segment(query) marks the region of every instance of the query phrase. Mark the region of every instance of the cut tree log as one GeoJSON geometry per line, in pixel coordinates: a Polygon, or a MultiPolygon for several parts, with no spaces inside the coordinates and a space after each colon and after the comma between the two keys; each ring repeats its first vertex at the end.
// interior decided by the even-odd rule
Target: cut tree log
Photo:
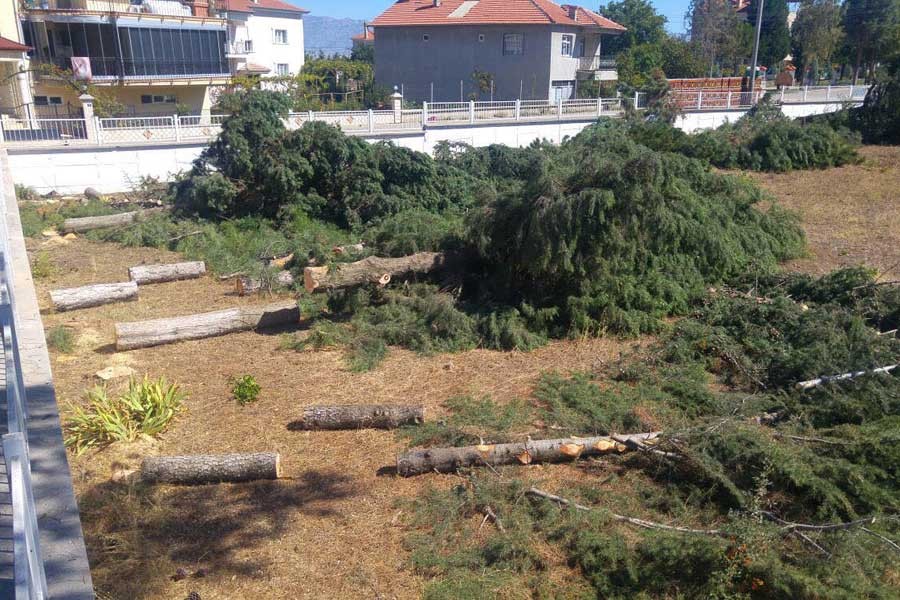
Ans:
{"type": "Polygon", "coordinates": [[[134,281],[127,282],[100,284],[51,291],[50,296],[56,311],[66,311],[92,307],[118,302],[136,300],[138,296],[138,287],[134,281]]]}
{"type": "Polygon", "coordinates": [[[494,466],[513,464],[526,465],[535,462],[557,462],[570,461],[579,457],[603,454],[613,452],[624,452],[629,450],[627,443],[631,441],[639,442],[645,446],[651,446],[662,432],[643,433],[596,437],[552,439],[503,444],[485,444],[474,446],[418,449],[399,455],[397,461],[397,473],[402,476],[411,476],[435,471],[444,473],[453,472],[460,468],[489,465],[494,466]]]}
{"type": "Polygon", "coordinates": [[[808,390],[830,382],[841,381],[856,378],[862,376],[876,374],[886,374],[900,367],[900,364],[895,364],[868,370],[864,370],[837,375],[829,376],[825,376],[811,380],[797,383],[796,387],[801,390],[808,390]]]}
{"type": "Polygon", "coordinates": [[[142,461],[141,472],[141,479],[147,483],[202,484],[226,482],[242,482],[265,479],[277,479],[282,476],[279,453],[252,453],[241,454],[147,457],[142,461]]]}
{"type": "Polygon", "coordinates": [[[333,247],[333,253],[337,255],[352,254],[358,254],[364,251],[365,247],[364,243],[359,243],[342,246],[337,246],[333,247]]]}
{"type": "Polygon", "coordinates": [[[315,406],[305,408],[300,419],[289,424],[288,428],[294,430],[337,430],[371,428],[376,429],[392,429],[407,425],[421,424],[424,420],[425,410],[424,406],[404,405],[395,406],[389,405],[336,405],[334,406],[315,406]]]}
{"type": "Polygon", "coordinates": [[[334,289],[351,287],[371,283],[386,285],[392,278],[410,273],[428,273],[443,267],[447,263],[444,253],[424,252],[400,258],[390,258],[368,257],[360,261],[341,264],[333,268],[325,267],[305,267],[304,272],[304,284],[308,292],[325,289],[334,289]]]}
{"type": "Polygon", "coordinates": [[[121,213],[109,215],[91,217],[73,218],[67,219],[63,222],[62,229],[64,233],[80,233],[97,229],[109,227],[126,226],[152,215],[168,211],[168,206],[121,213]]]}
{"type": "Polygon", "coordinates": [[[128,271],[130,279],[140,285],[159,283],[198,278],[206,273],[205,263],[201,261],[186,262],[169,264],[143,265],[130,267],[128,271]]]}
{"type": "Polygon", "coordinates": [[[289,287],[293,286],[294,282],[294,276],[288,271],[281,271],[269,280],[257,279],[248,277],[238,276],[235,283],[236,291],[239,296],[243,296],[271,289],[289,287]]]}
{"type": "Polygon", "coordinates": [[[292,300],[264,306],[248,306],[207,313],[129,323],[119,323],[115,325],[117,349],[121,351],[167,344],[180,341],[200,339],[225,335],[232,333],[256,329],[262,329],[299,322],[300,314],[296,301],[292,300]]]}

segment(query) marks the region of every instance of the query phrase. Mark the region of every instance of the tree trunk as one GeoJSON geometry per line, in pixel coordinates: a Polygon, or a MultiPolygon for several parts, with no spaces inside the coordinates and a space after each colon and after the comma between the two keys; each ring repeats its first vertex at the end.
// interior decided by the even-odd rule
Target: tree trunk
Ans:
{"type": "Polygon", "coordinates": [[[117,349],[121,351],[167,344],[181,341],[220,336],[232,333],[256,329],[260,329],[299,322],[300,315],[296,301],[292,300],[272,305],[243,307],[207,313],[129,323],[119,323],[115,324],[117,349]]]}
{"type": "Polygon", "coordinates": [[[291,287],[294,283],[293,275],[288,271],[280,271],[272,277],[268,279],[257,279],[240,276],[236,278],[236,291],[239,296],[243,296],[264,291],[268,291],[277,288],[291,287]]]}
{"type": "Polygon", "coordinates": [[[421,424],[424,420],[425,410],[424,406],[403,405],[399,406],[379,405],[337,405],[335,406],[317,406],[305,408],[301,419],[290,424],[289,428],[293,430],[338,430],[367,428],[380,429],[393,429],[405,425],[421,424]]]}
{"type": "Polygon", "coordinates": [[[136,300],[138,296],[138,288],[136,282],[123,282],[117,283],[99,284],[51,291],[50,296],[56,311],[68,311],[124,301],[136,300]]]}
{"type": "Polygon", "coordinates": [[[557,462],[570,461],[581,456],[597,455],[612,452],[626,452],[631,444],[650,446],[662,433],[651,432],[624,435],[542,440],[505,444],[423,449],[415,450],[399,455],[397,461],[397,473],[402,476],[409,476],[432,472],[452,472],[464,467],[491,465],[495,466],[512,464],[525,465],[535,462],[557,462]]]}
{"type": "Polygon", "coordinates": [[[159,457],[148,457],[143,460],[141,468],[141,479],[147,483],[200,484],[227,482],[243,482],[264,479],[278,479],[281,475],[280,455],[276,453],[253,453],[247,454],[202,455],[159,457]]]}
{"type": "Polygon", "coordinates": [[[92,217],[74,218],[67,219],[63,222],[62,229],[64,233],[74,232],[79,233],[101,228],[121,226],[129,225],[151,215],[167,211],[168,207],[159,207],[144,210],[92,217]]]}
{"type": "Polygon", "coordinates": [[[198,278],[206,273],[205,263],[201,261],[168,264],[146,265],[131,267],[128,269],[130,279],[140,285],[167,282],[188,279],[198,278]]]}
{"type": "Polygon", "coordinates": [[[445,266],[446,258],[444,253],[424,252],[400,258],[387,258],[369,257],[357,262],[341,264],[334,268],[324,267],[307,267],[304,271],[304,284],[308,292],[324,289],[345,288],[370,283],[385,285],[394,277],[412,273],[427,273],[445,266]]]}

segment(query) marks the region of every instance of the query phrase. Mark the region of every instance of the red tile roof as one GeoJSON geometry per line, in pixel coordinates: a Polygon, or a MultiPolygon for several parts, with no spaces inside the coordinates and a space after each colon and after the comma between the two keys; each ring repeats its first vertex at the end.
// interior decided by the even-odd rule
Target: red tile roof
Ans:
{"type": "Polygon", "coordinates": [[[0,37],[0,51],[25,52],[31,50],[31,47],[21,44],[17,42],[4,37],[0,37]]]}
{"type": "Polygon", "coordinates": [[[617,31],[625,31],[624,27],[590,10],[570,5],[561,6],[549,0],[442,0],[437,7],[433,0],[398,0],[371,23],[375,26],[452,25],[459,24],[479,25],[496,24],[543,24],[576,25],[601,28],[617,31]]]}
{"type": "Polygon", "coordinates": [[[365,33],[354,35],[351,39],[355,41],[370,41],[374,40],[375,36],[375,32],[366,27],[365,33]]]}
{"type": "Polygon", "coordinates": [[[255,7],[267,9],[304,13],[310,12],[307,10],[280,0],[223,0],[220,6],[227,11],[244,12],[252,12],[255,7]]]}

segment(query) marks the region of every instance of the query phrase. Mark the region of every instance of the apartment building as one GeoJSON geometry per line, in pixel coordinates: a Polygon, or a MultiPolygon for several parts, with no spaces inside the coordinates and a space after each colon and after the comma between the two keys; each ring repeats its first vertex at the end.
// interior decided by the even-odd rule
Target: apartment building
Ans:
{"type": "Polygon", "coordinates": [[[491,98],[495,100],[532,99],[563,100],[575,97],[580,83],[590,80],[616,80],[615,58],[602,55],[603,36],[620,35],[626,28],[592,11],[576,5],[559,5],[549,0],[398,0],[372,22],[375,48],[375,80],[381,85],[402,87],[406,98],[413,100],[447,101],[491,98]]]}
{"type": "Polygon", "coordinates": [[[303,66],[305,58],[304,26],[303,17],[309,11],[278,0],[224,0],[220,7],[227,19],[229,43],[227,54],[232,72],[239,75],[286,76],[298,74],[303,66]]]}

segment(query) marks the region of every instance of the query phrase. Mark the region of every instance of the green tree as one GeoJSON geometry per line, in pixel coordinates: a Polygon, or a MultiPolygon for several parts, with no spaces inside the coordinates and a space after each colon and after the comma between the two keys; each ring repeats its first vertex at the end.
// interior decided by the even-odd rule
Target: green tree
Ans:
{"type": "Polygon", "coordinates": [[[706,74],[712,76],[729,70],[733,73],[737,73],[741,64],[747,61],[752,51],[752,28],[734,9],[729,0],[692,0],[686,18],[690,27],[690,37],[706,64],[706,74]]]}
{"type": "Polygon", "coordinates": [[[831,0],[805,0],[801,6],[791,30],[792,42],[792,55],[801,75],[810,69],[810,77],[815,82],[822,66],[829,63],[840,44],[843,36],[840,7],[831,0]]]}
{"type": "Polygon", "coordinates": [[[854,81],[858,80],[864,67],[866,77],[873,77],[876,63],[880,59],[887,59],[900,50],[900,2],[896,0],[847,0],[844,10],[844,29],[846,33],[848,47],[854,59],[854,81]]]}
{"type": "MultiPolygon", "coordinates": [[[[760,66],[767,66],[771,70],[777,67],[789,53],[791,48],[790,34],[787,21],[789,12],[786,0],[765,0],[763,4],[762,19],[762,25],[758,60],[760,66]]],[[[748,10],[748,22],[755,28],[757,17],[760,0],[751,0],[748,10]]]]}
{"type": "Polygon", "coordinates": [[[370,64],[374,64],[374,44],[355,44],[351,51],[351,60],[370,64]]]}
{"type": "Polygon", "coordinates": [[[620,0],[600,7],[600,14],[626,27],[628,31],[616,36],[608,36],[603,39],[604,54],[616,54],[626,49],[642,44],[654,44],[663,41],[667,36],[665,29],[666,17],[660,15],[648,0],[620,0]]]}

